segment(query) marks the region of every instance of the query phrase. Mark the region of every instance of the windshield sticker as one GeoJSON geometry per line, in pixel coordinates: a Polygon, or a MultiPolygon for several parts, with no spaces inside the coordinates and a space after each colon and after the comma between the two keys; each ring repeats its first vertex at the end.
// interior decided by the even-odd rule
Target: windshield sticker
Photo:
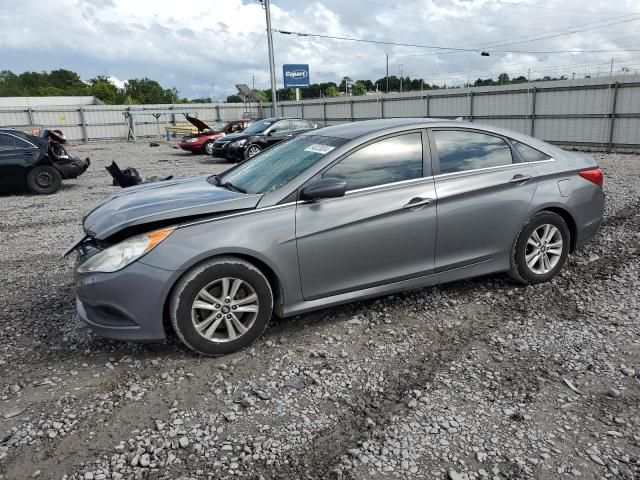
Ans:
{"type": "Polygon", "coordinates": [[[327,145],[317,144],[313,144],[306,148],[305,147],[305,151],[314,152],[312,153],[326,154],[335,149],[335,147],[327,145]]]}

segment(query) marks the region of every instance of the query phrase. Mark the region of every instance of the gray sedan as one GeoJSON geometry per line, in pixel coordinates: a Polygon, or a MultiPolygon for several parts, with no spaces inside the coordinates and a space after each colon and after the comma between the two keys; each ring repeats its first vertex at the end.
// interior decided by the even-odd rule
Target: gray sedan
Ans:
{"type": "Polygon", "coordinates": [[[277,145],[218,176],[190,178],[133,187],[115,195],[89,213],[83,221],[85,236],[69,250],[78,250],[76,277],[78,314],[101,336],[130,340],[161,340],[171,329],[189,348],[206,355],[222,355],[247,346],[260,337],[274,314],[283,317],[356,300],[503,271],[524,285],[548,281],[559,273],[569,254],[596,235],[604,212],[603,174],[591,157],[565,151],[526,135],[493,127],[452,121],[407,118],[364,121],[317,129],[277,145]]]}

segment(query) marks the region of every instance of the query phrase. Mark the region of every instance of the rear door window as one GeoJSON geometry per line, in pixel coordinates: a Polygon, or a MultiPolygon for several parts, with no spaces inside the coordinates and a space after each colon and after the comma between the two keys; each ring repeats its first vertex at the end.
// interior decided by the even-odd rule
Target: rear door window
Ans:
{"type": "Polygon", "coordinates": [[[273,133],[278,133],[291,130],[290,129],[290,121],[288,120],[281,120],[283,121],[278,121],[271,129],[272,134],[273,133]]]}
{"type": "Polygon", "coordinates": [[[27,141],[19,138],[15,138],[15,147],[18,149],[29,149],[34,148],[34,145],[27,141]]]}
{"type": "Polygon", "coordinates": [[[511,149],[504,139],[483,133],[460,130],[433,130],[432,134],[436,144],[441,174],[459,172],[513,164],[511,149]]]}
{"type": "Polygon", "coordinates": [[[0,151],[5,151],[14,150],[15,148],[15,137],[11,135],[4,134],[0,134],[0,151]]]}
{"type": "Polygon", "coordinates": [[[291,121],[292,125],[292,130],[301,130],[310,129],[311,127],[310,123],[306,121],[302,120],[293,120],[291,121]]]}

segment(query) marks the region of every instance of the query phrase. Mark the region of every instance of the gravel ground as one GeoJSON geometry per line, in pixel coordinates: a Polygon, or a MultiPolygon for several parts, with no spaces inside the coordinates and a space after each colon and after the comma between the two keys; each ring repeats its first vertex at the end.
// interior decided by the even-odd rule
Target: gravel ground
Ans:
{"type": "Polygon", "coordinates": [[[561,276],[548,284],[523,288],[498,275],[395,295],[274,322],[252,349],[217,359],[194,356],[174,340],[161,344],[135,344],[109,341],[95,336],[73,316],[72,260],[58,261],[59,253],[80,234],[80,219],[94,205],[115,191],[103,167],[112,160],[138,167],[143,176],[217,173],[229,167],[225,162],[181,152],[164,143],[155,149],[142,141],[136,144],[106,143],[69,147],[73,153],[92,158],[91,170],[53,196],[0,196],[0,271],[4,280],[0,298],[0,478],[105,479],[152,478],[432,478],[436,479],[607,478],[636,479],[640,478],[640,156],[595,154],[605,173],[607,205],[605,222],[598,239],[571,257],[561,276]]]}

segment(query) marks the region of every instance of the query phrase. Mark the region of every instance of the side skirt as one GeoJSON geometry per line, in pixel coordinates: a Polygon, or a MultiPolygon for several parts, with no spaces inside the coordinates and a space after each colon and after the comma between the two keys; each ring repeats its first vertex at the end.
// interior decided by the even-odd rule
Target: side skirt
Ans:
{"type": "Polygon", "coordinates": [[[287,317],[305,313],[319,309],[396,293],[460,280],[494,273],[507,271],[509,267],[508,255],[500,255],[474,264],[424,276],[350,292],[308,301],[302,301],[283,306],[280,316],[287,317]]]}

